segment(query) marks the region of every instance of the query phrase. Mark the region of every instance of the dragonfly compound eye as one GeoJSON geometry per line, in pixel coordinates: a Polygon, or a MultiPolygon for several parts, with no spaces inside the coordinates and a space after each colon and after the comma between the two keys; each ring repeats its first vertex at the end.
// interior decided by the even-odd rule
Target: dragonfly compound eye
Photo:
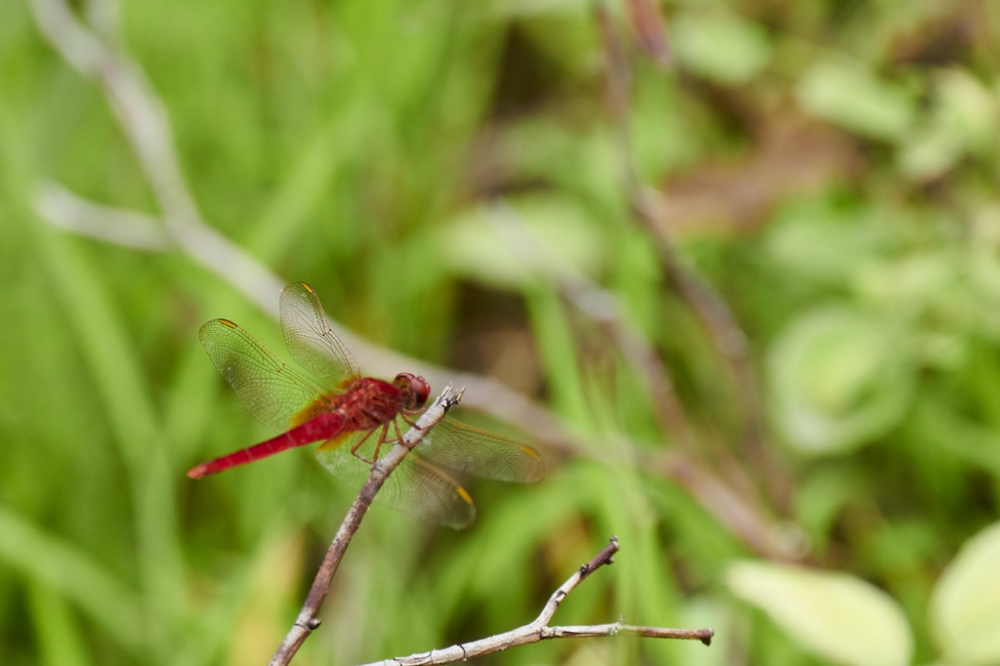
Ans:
{"type": "Polygon", "coordinates": [[[409,394],[410,400],[407,409],[420,409],[425,405],[430,393],[431,388],[429,383],[422,377],[413,375],[412,373],[400,373],[395,379],[393,383],[396,387],[409,394]]]}

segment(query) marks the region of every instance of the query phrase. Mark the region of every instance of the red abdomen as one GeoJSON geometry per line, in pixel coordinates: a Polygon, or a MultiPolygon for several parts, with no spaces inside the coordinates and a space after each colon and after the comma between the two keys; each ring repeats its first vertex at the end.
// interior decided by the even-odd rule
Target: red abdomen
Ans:
{"type": "Polygon", "coordinates": [[[345,418],[341,412],[325,412],[288,431],[269,440],[204,463],[190,470],[186,475],[191,478],[200,478],[206,475],[220,472],[230,468],[250,463],[262,459],[291,448],[335,437],[345,431],[345,418]]]}

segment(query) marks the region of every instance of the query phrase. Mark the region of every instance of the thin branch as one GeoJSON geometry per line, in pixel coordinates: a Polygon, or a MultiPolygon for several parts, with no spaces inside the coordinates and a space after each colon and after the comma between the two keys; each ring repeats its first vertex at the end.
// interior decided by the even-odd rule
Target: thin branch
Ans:
{"type": "Polygon", "coordinates": [[[700,641],[709,646],[715,631],[709,628],[695,630],[651,627],[628,625],[621,622],[599,625],[549,627],[549,623],[564,599],[595,570],[613,562],[613,556],[619,549],[617,539],[613,536],[610,543],[588,563],[583,566],[551,595],[539,616],[531,623],[505,633],[467,643],[454,645],[443,649],[370,663],[363,666],[427,666],[457,662],[544,640],[562,638],[603,637],[621,635],[700,641]]]}
{"type": "Polygon", "coordinates": [[[372,471],[341,524],[320,567],[301,610],[281,645],[270,661],[268,666],[287,666],[308,636],[320,625],[319,610],[329,591],[333,577],[349,544],[377,493],[393,470],[401,463],[403,459],[444,416],[461,400],[464,389],[456,392],[449,385],[404,436],[402,442],[398,443],[372,467],[372,471]]]}
{"type": "Polygon", "coordinates": [[[625,0],[624,4],[631,20],[631,24],[637,44],[659,67],[665,70],[670,69],[674,63],[674,58],[669,46],[666,23],[663,15],[662,4],[656,0],[625,0]]]}
{"type": "MultiPolygon", "coordinates": [[[[64,0],[30,0],[39,28],[68,63],[100,86],[126,134],[152,187],[162,212],[164,231],[174,247],[211,271],[273,317],[277,318],[276,302],[285,282],[237,245],[204,222],[181,173],[164,107],[137,65],[120,50],[104,42],[76,18],[64,0]]],[[[373,374],[394,376],[402,367],[424,376],[435,386],[452,381],[469,389],[464,406],[478,409],[523,428],[539,441],[568,455],[593,455],[581,446],[556,415],[494,379],[431,365],[370,342],[337,323],[330,321],[362,366],[373,374]]],[[[722,492],[726,500],[705,507],[742,542],[765,558],[795,559],[798,555],[782,537],[766,513],[756,513],[752,522],[716,512],[719,506],[740,506],[740,495],[692,460],[683,459],[684,475],[674,479],[700,499],[715,491],[722,492]]],[[[96,205],[73,195],[62,199],[61,221],[88,216],[96,205]],[[82,210],[68,210],[73,205],[82,210]]],[[[36,199],[36,207],[44,218],[54,221],[44,196],[36,199]]],[[[64,228],[91,236],[79,225],[62,224],[64,228]]],[[[674,466],[663,463],[654,467],[669,475],[674,466]]]]}
{"type": "Polygon", "coordinates": [[[695,314],[735,379],[744,422],[743,444],[745,461],[759,470],[772,500],[784,511],[790,510],[791,484],[765,441],[766,419],[755,372],[747,348],[747,338],[722,297],[713,286],[681,257],[667,228],[658,219],[655,202],[661,195],[643,184],[638,173],[629,127],[631,71],[616,27],[607,10],[604,0],[595,0],[595,14],[605,51],[609,102],[623,172],[626,194],[636,219],[658,244],[660,260],[668,280],[695,314]]]}

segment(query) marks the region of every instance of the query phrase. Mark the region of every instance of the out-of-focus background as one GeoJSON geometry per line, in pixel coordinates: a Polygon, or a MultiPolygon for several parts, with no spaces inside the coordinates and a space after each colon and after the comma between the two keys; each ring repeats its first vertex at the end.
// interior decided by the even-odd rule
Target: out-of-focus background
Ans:
{"type": "Polygon", "coordinates": [[[373,508],[347,554],[315,632],[294,663],[348,665],[426,650],[507,630],[532,620],[551,591],[617,533],[623,552],[567,598],[555,621],[716,628],[713,647],[634,638],[547,642],[491,656],[483,664],[1000,664],[1000,139],[1000,4],[987,0],[629,0],[623,4],[571,0],[212,2],[140,0],[0,0],[0,659],[5,665],[264,664],[287,630],[351,497],[302,449],[197,482],[183,475],[193,464],[263,439],[268,432],[242,410],[197,342],[201,322],[227,316],[284,354],[273,312],[282,283],[311,282],[368,371],[385,376],[416,368],[467,384],[465,420],[534,439],[549,463],[549,478],[533,487],[470,481],[480,518],[463,533],[434,528],[389,510],[373,508]]]}

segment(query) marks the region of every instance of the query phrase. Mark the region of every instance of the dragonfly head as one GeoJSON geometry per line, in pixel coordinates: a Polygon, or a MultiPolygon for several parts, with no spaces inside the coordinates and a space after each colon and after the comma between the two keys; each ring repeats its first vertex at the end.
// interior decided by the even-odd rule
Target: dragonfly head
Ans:
{"type": "Polygon", "coordinates": [[[431,389],[430,385],[423,377],[404,372],[397,375],[392,384],[401,391],[404,397],[405,404],[405,408],[409,410],[421,409],[426,403],[431,389]]]}

